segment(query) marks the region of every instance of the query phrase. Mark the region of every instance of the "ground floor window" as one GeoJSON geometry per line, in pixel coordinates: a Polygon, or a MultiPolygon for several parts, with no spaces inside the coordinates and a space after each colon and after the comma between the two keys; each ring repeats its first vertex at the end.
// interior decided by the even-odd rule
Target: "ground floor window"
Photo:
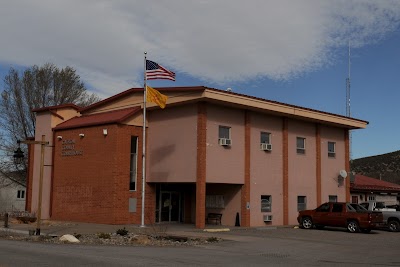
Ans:
{"type": "Polygon", "coordinates": [[[297,202],[298,206],[298,211],[306,210],[306,196],[298,196],[297,198],[298,202],[297,200],[298,204],[297,202]]]}
{"type": "Polygon", "coordinates": [[[329,195],[329,202],[337,202],[337,196],[335,195],[329,195]]]}
{"type": "Polygon", "coordinates": [[[138,137],[134,136],[131,137],[131,142],[130,161],[130,177],[129,190],[131,190],[135,191],[136,189],[137,169],[137,149],[138,137]]]}
{"type": "Polygon", "coordinates": [[[25,190],[18,190],[17,193],[17,199],[25,199],[25,190]]]}
{"type": "Polygon", "coordinates": [[[271,204],[272,200],[271,202],[271,196],[269,195],[261,195],[261,212],[271,212],[272,208],[271,207],[272,205],[271,204]]]}

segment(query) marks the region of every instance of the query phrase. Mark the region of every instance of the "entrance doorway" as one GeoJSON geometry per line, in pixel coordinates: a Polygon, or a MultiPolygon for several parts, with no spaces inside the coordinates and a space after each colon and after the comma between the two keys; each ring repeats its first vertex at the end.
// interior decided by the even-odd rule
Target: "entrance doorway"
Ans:
{"type": "Polygon", "coordinates": [[[160,192],[159,205],[159,222],[180,222],[181,206],[181,199],[180,194],[179,192],[169,191],[162,191],[160,192]]]}

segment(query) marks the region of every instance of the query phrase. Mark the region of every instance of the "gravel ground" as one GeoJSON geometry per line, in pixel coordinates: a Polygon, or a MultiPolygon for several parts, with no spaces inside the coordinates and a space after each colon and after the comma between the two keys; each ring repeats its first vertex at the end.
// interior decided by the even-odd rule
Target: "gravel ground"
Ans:
{"type": "MultiPolygon", "coordinates": [[[[194,238],[179,236],[157,235],[151,235],[139,233],[131,233],[129,232],[125,235],[112,233],[82,234],[73,234],[80,242],[75,244],[86,245],[104,245],[127,246],[198,246],[222,241],[220,239],[215,237],[201,238],[194,238]]],[[[60,236],[40,235],[42,236],[31,236],[22,234],[12,233],[0,232],[0,238],[11,240],[15,240],[31,242],[38,242],[58,244],[65,244],[70,242],[64,241],[60,241],[60,236]]]]}

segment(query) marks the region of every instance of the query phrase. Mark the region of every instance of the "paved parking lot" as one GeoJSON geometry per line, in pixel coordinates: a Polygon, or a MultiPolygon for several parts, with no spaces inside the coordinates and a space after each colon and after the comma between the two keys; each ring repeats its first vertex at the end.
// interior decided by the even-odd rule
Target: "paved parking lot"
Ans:
{"type": "Polygon", "coordinates": [[[318,266],[322,265],[361,266],[400,266],[400,233],[394,233],[383,230],[375,230],[368,234],[360,233],[348,233],[346,229],[336,228],[326,228],[322,230],[318,230],[314,229],[310,230],[289,228],[282,228],[272,229],[264,228],[262,229],[234,229],[229,233],[221,233],[221,235],[232,235],[248,237],[246,249],[250,254],[250,251],[262,253],[268,259],[267,262],[279,264],[279,263],[296,264],[301,266],[308,265],[318,266]]]}
{"type": "Polygon", "coordinates": [[[37,266],[46,265],[73,266],[83,265],[92,266],[232,266],[372,266],[400,266],[400,233],[393,233],[386,231],[373,231],[369,234],[359,233],[355,234],[349,233],[344,229],[329,228],[322,230],[309,230],[289,228],[268,228],[256,229],[232,228],[230,232],[205,233],[184,226],[175,228],[180,233],[214,235],[225,239],[224,241],[195,247],[156,247],[106,246],[41,244],[21,241],[0,240],[0,265],[15,265],[22,266],[31,264],[35,262],[37,266]]]}

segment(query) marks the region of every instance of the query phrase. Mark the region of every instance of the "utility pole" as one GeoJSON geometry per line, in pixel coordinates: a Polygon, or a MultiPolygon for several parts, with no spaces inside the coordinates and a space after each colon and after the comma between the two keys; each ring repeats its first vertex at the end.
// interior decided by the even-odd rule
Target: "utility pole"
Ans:
{"type": "MultiPolygon", "coordinates": [[[[43,181],[44,163],[44,153],[45,149],[44,149],[46,145],[49,145],[49,141],[45,141],[45,135],[42,135],[42,140],[40,141],[32,141],[28,140],[22,141],[18,140],[18,144],[22,143],[25,144],[40,144],[41,146],[41,152],[40,171],[39,186],[38,199],[37,220],[37,225],[35,234],[40,236],[41,220],[42,196],[43,181]]],[[[20,147],[14,153],[14,160],[17,161],[21,161],[24,157],[24,155],[20,147]]]]}

